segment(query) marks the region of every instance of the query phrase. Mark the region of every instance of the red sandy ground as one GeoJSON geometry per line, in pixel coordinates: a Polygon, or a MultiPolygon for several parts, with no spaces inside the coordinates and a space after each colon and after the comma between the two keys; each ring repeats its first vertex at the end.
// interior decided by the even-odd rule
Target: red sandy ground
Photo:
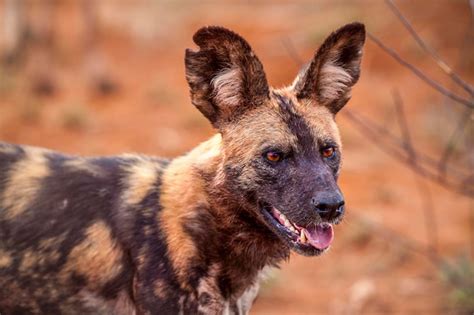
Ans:
{"type": "MultiPolygon", "coordinates": [[[[234,29],[248,39],[265,66],[269,81],[274,87],[290,83],[299,68],[282,44],[282,39],[291,38],[297,53],[306,61],[329,32],[344,23],[356,20],[366,23],[368,29],[438,80],[451,87],[448,80],[418,48],[382,2],[369,1],[359,2],[278,2],[271,5],[260,2],[252,6],[249,2],[208,2],[197,7],[188,3],[122,2],[106,2],[100,7],[101,29],[98,46],[109,73],[120,85],[118,92],[110,96],[100,97],[93,94],[85,67],[81,39],[82,23],[78,4],[72,1],[59,7],[54,17],[58,34],[53,61],[49,69],[58,91],[51,97],[35,97],[29,92],[34,68],[30,63],[16,72],[0,74],[0,140],[42,146],[75,154],[89,155],[116,154],[130,151],[171,157],[184,153],[213,133],[208,123],[190,103],[184,75],[183,54],[185,48],[194,47],[191,38],[194,31],[202,25],[218,24],[234,29]]],[[[447,299],[448,289],[439,279],[440,270],[424,256],[412,252],[394,240],[388,240],[360,222],[360,218],[388,227],[409,238],[428,245],[428,238],[419,190],[412,173],[365,138],[340,114],[339,121],[345,146],[344,165],[340,182],[349,210],[344,222],[336,227],[334,245],[328,253],[316,259],[294,255],[266,282],[251,314],[445,314],[455,312],[447,299]]],[[[392,106],[392,89],[397,88],[402,95],[417,148],[430,151],[437,157],[456,121],[438,118],[461,108],[450,103],[388,57],[369,40],[366,46],[361,80],[355,88],[349,107],[370,116],[398,133],[392,106]]],[[[472,47],[464,47],[464,58],[458,54],[471,18],[468,4],[460,1],[422,1],[415,4],[404,3],[401,7],[423,36],[454,66],[471,57],[459,72],[473,82],[472,47]]],[[[438,249],[442,256],[451,258],[469,249],[469,200],[429,183],[434,205],[433,211],[438,223],[438,249]]]]}

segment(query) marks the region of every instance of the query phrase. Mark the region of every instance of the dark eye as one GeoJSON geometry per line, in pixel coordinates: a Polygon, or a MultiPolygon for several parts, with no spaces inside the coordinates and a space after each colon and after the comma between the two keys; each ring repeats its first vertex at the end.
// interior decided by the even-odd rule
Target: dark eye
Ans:
{"type": "Polygon", "coordinates": [[[268,161],[276,163],[277,162],[281,161],[283,157],[283,154],[281,152],[273,151],[269,151],[265,153],[265,157],[268,161]]]}
{"type": "Polygon", "coordinates": [[[329,146],[330,147],[326,147],[321,150],[321,153],[324,158],[332,158],[334,155],[336,150],[335,147],[329,146]]]}

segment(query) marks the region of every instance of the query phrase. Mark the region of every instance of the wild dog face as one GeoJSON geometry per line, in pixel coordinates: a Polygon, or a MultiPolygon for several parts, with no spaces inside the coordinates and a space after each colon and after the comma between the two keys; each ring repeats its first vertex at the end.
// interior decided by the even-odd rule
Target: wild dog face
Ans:
{"type": "Polygon", "coordinates": [[[186,50],[186,78],[190,86],[192,102],[222,134],[223,168],[225,185],[234,193],[235,197],[251,211],[288,246],[301,254],[316,256],[330,246],[333,238],[332,224],[338,224],[344,213],[344,199],[336,183],[341,160],[341,143],[334,116],[349,101],[351,88],[359,79],[362,50],[365,39],[365,30],[362,24],[354,23],[346,25],[330,35],[321,46],[310,63],[304,68],[291,86],[283,89],[273,89],[269,87],[261,64],[246,41],[237,34],[220,27],[206,27],[197,32],[193,39],[199,47],[198,51],[186,50]]]}

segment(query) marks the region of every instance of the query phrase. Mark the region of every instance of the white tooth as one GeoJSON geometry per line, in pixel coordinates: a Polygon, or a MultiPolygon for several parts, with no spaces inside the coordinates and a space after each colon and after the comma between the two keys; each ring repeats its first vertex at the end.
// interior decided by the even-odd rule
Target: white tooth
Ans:
{"type": "Polygon", "coordinates": [[[302,229],[300,232],[300,240],[302,243],[306,243],[306,237],[304,232],[303,231],[302,229]]]}
{"type": "Polygon", "coordinates": [[[289,227],[290,231],[297,233],[296,232],[296,231],[294,227],[292,226],[289,227]]]}

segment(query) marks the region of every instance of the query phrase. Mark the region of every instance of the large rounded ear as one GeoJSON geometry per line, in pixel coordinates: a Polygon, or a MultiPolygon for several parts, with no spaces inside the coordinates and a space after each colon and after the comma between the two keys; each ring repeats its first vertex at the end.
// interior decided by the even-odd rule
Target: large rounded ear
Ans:
{"type": "Polygon", "coordinates": [[[186,78],[190,87],[192,102],[211,122],[217,128],[237,117],[247,110],[260,105],[269,97],[269,89],[262,65],[247,42],[237,34],[223,27],[205,27],[197,31],[193,37],[194,42],[200,47],[199,51],[186,50],[185,58],[186,78]]]}
{"type": "Polygon", "coordinates": [[[298,99],[314,99],[321,105],[328,107],[331,112],[335,114],[345,105],[350,98],[351,87],[356,83],[360,75],[360,66],[362,54],[362,50],[365,40],[365,28],[363,24],[357,23],[352,23],[344,26],[331,34],[324,42],[318,50],[310,64],[306,67],[296,79],[293,86],[298,99]]]}

